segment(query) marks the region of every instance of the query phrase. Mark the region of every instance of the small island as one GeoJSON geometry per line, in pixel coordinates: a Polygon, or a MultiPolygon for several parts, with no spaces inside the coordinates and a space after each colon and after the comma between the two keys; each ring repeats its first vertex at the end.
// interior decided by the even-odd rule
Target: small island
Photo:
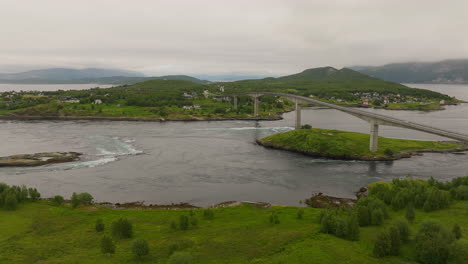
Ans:
{"type": "Polygon", "coordinates": [[[395,160],[403,158],[408,158],[414,155],[419,155],[424,152],[436,152],[440,153],[457,152],[468,150],[467,146],[457,142],[425,141],[398,139],[379,137],[379,148],[378,152],[369,152],[369,146],[370,136],[367,134],[335,130],[313,128],[311,129],[300,129],[276,134],[257,140],[257,143],[263,146],[276,149],[286,150],[312,156],[332,159],[351,160],[378,161],[384,161],[395,160]]]}
{"type": "Polygon", "coordinates": [[[42,152],[44,153],[26,154],[22,154],[0,157],[0,167],[21,167],[40,166],[49,164],[54,163],[61,163],[75,161],[83,154],[75,152],[42,152]]]}

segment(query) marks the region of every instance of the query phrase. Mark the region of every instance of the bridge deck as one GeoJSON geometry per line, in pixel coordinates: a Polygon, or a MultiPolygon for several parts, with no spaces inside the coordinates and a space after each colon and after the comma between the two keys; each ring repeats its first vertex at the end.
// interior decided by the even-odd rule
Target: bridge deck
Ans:
{"type": "MultiPolygon", "coordinates": [[[[456,132],[438,128],[426,125],[408,121],[396,118],[374,113],[369,112],[349,107],[345,107],[321,101],[307,97],[284,93],[272,92],[253,92],[246,95],[256,96],[267,95],[281,96],[313,104],[327,107],[345,112],[353,115],[368,121],[377,121],[377,123],[381,125],[394,126],[416,130],[449,138],[461,141],[468,142],[468,135],[456,132]]],[[[236,96],[235,94],[230,96],[236,96]]]]}

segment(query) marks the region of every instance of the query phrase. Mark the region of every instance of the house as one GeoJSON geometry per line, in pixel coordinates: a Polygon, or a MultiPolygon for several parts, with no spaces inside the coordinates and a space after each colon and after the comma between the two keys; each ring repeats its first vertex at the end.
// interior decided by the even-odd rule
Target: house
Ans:
{"type": "Polygon", "coordinates": [[[185,110],[190,110],[194,108],[191,106],[183,106],[184,111],[185,110]]]}
{"type": "Polygon", "coordinates": [[[219,86],[219,90],[220,92],[224,92],[224,86],[219,86]]]}
{"type": "Polygon", "coordinates": [[[98,99],[97,99],[92,103],[98,105],[103,103],[102,100],[98,99]]]}
{"type": "Polygon", "coordinates": [[[444,100],[442,100],[438,103],[441,105],[445,105],[446,103],[446,101],[444,100]]]}
{"type": "Polygon", "coordinates": [[[209,94],[209,91],[208,90],[204,90],[203,93],[204,97],[207,98],[208,98],[209,94]]]}
{"type": "Polygon", "coordinates": [[[201,106],[197,104],[196,104],[192,106],[194,107],[192,108],[197,109],[201,109],[201,106]]]}
{"type": "Polygon", "coordinates": [[[183,97],[186,99],[192,99],[193,97],[193,96],[184,92],[183,97]]]}
{"type": "Polygon", "coordinates": [[[383,104],[389,104],[390,101],[386,98],[383,100],[383,104]]]}
{"type": "Polygon", "coordinates": [[[362,102],[362,106],[367,107],[369,106],[369,99],[364,99],[362,102]]]}
{"type": "Polygon", "coordinates": [[[81,101],[78,99],[73,97],[67,96],[61,96],[63,97],[59,97],[59,101],[66,103],[78,103],[81,101]]]}

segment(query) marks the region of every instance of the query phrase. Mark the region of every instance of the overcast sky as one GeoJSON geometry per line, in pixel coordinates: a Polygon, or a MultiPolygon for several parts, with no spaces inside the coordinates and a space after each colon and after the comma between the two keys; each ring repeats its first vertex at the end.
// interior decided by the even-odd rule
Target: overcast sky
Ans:
{"type": "Polygon", "coordinates": [[[140,71],[150,75],[173,74],[218,74],[233,73],[267,75],[277,75],[297,72],[307,68],[323,66],[375,65],[404,61],[428,61],[452,58],[468,58],[468,0],[291,0],[166,0],[0,0],[0,72],[10,72],[49,67],[70,67],[74,68],[93,67],[119,68],[140,71]]]}

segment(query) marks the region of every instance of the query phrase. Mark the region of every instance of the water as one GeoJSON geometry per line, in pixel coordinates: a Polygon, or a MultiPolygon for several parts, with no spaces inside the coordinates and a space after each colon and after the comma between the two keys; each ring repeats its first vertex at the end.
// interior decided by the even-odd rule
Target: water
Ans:
{"type": "MultiPolygon", "coordinates": [[[[298,205],[299,201],[309,197],[312,193],[321,192],[337,196],[352,197],[357,188],[372,182],[406,176],[409,172],[416,177],[446,179],[468,174],[468,155],[442,154],[431,154],[390,162],[341,161],[312,158],[298,154],[264,148],[255,144],[256,139],[279,132],[291,130],[294,123],[294,112],[284,114],[285,120],[256,122],[249,121],[178,122],[72,121],[0,121],[0,156],[22,153],[31,153],[47,151],[75,151],[86,153],[81,161],[30,168],[0,168],[0,182],[11,184],[24,184],[38,188],[45,197],[57,194],[69,197],[72,192],[89,192],[99,201],[123,202],[128,201],[143,201],[161,204],[185,202],[204,206],[230,200],[264,201],[285,205],[298,205]]],[[[433,112],[368,110],[465,133],[468,131],[468,103],[458,106],[449,106],[446,110],[433,112]]],[[[303,121],[315,127],[340,129],[367,133],[370,127],[367,123],[350,115],[331,109],[308,108],[303,110],[303,121]]],[[[381,127],[382,136],[415,139],[444,139],[436,136],[399,128],[381,127]]],[[[462,98],[468,98],[468,86],[457,86],[453,89],[447,89],[446,93],[462,98]]]]}
{"type": "Polygon", "coordinates": [[[15,91],[46,91],[69,90],[81,90],[99,87],[102,88],[109,88],[115,85],[103,84],[6,84],[0,83],[0,92],[15,91]]]}

